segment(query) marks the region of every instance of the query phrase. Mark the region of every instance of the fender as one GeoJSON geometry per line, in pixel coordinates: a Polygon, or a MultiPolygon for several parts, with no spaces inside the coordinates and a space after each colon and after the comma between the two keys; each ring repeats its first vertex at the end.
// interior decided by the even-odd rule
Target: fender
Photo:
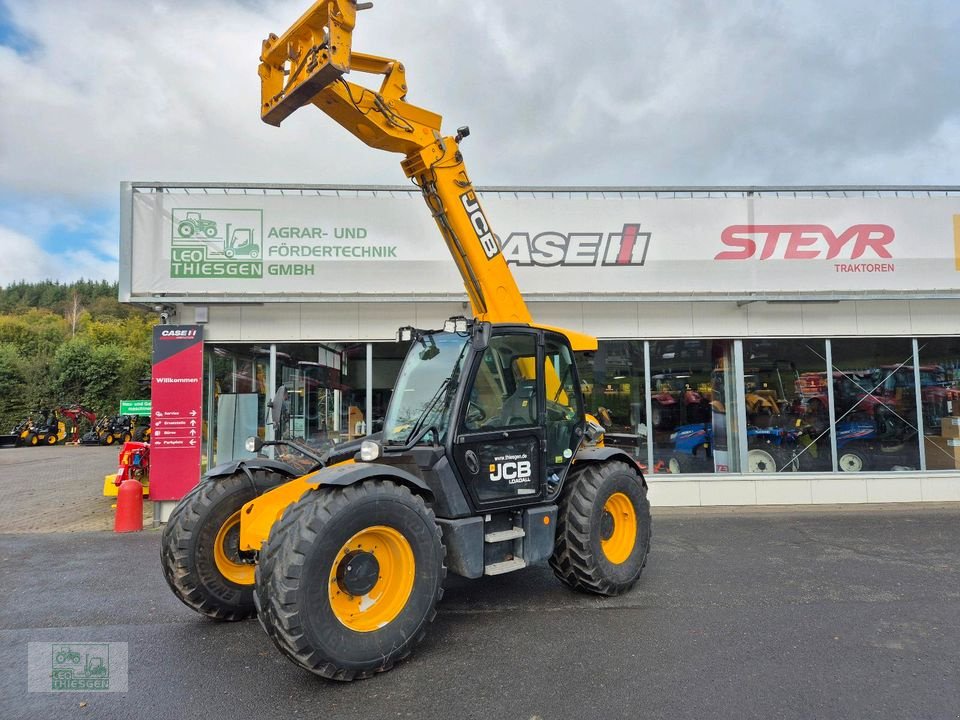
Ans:
{"type": "Polygon", "coordinates": [[[374,463],[357,463],[351,459],[332,467],[324,468],[284,483],[245,504],[241,511],[240,537],[239,541],[240,549],[246,551],[259,551],[270,533],[272,527],[281,517],[287,507],[301,499],[305,493],[320,487],[346,487],[373,478],[384,478],[408,487],[413,493],[426,496],[432,502],[433,496],[427,485],[417,476],[396,467],[374,463]]]}
{"type": "Polygon", "coordinates": [[[285,476],[287,478],[293,478],[301,474],[288,464],[266,458],[252,458],[232,461],[218,465],[208,471],[205,476],[209,478],[215,478],[233,475],[240,470],[244,471],[248,476],[255,470],[262,469],[285,476]]]}
{"type": "Polygon", "coordinates": [[[433,500],[433,493],[423,480],[409,472],[391,465],[379,464],[375,462],[362,462],[360,463],[344,463],[324,469],[325,471],[314,476],[320,486],[326,486],[345,487],[375,477],[391,480],[399,484],[407,486],[414,494],[425,495],[428,499],[433,500]]]}
{"type": "Polygon", "coordinates": [[[602,462],[616,459],[627,463],[636,470],[645,488],[648,488],[642,469],[636,460],[623,450],[615,447],[585,447],[577,452],[574,463],[578,464],[583,463],[602,462]]]}

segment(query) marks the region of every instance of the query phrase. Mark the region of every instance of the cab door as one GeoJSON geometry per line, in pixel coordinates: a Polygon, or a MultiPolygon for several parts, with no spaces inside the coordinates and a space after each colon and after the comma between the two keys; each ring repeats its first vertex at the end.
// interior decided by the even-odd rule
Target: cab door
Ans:
{"type": "Polygon", "coordinates": [[[489,508],[533,502],[543,497],[545,476],[543,427],[542,334],[537,330],[513,329],[494,334],[477,361],[469,379],[470,385],[464,394],[453,450],[454,464],[475,506],[489,508]]]}
{"type": "Polygon", "coordinates": [[[544,460],[548,494],[552,494],[564,478],[581,443],[585,427],[583,400],[577,368],[568,340],[557,333],[547,332],[543,339],[542,371],[545,389],[544,416],[544,460]]]}

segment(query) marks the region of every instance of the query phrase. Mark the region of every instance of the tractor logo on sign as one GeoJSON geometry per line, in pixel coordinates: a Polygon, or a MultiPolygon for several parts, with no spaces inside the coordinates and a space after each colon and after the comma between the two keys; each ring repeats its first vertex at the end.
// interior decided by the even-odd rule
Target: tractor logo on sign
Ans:
{"type": "Polygon", "coordinates": [[[171,278],[262,278],[263,232],[262,209],[177,208],[172,210],[171,225],[171,278]]]}

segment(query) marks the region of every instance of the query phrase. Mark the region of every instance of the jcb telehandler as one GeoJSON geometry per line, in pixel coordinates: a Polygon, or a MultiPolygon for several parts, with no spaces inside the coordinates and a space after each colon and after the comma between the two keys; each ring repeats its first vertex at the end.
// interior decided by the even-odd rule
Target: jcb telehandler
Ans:
{"type": "Polygon", "coordinates": [[[218,619],[242,619],[256,613],[270,638],[292,661],[323,677],[348,681],[388,669],[411,652],[435,615],[447,571],[469,578],[501,574],[547,560],[560,580],[575,589],[602,595],[623,594],[635,584],[646,562],[651,533],[647,487],[638,464],[623,451],[597,443],[602,429],[586,417],[573,351],[597,349],[596,338],[534,323],[466,172],[459,146],[469,130],[442,137],[439,115],[407,103],[405,69],[400,62],[350,50],[357,9],[370,5],[352,0],[320,0],[281,37],[264,40],[260,68],[263,120],[275,126],[301,106],[314,104],[371,147],[402,153],[402,169],[419,187],[464,280],[474,318],[451,318],[441,330],[401,329],[401,339],[412,341],[386,412],[382,434],[318,459],[315,470],[299,477],[278,460],[254,459],[214,468],[176,507],[163,534],[162,559],[166,579],[178,598],[197,611],[218,619]],[[383,75],[380,90],[370,90],[343,78],[350,71],[383,75]]]}

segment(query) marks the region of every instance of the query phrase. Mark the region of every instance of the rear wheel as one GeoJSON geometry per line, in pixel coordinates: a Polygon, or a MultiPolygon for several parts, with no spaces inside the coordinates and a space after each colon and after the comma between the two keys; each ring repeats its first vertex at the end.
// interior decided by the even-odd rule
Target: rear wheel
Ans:
{"type": "Polygon", "coordinates": [[[294,662],[317,675],[346,682],[390,669],[421,641],[436,613],[445,571],[441,534],[432,511],[406,488],[387,481],[371,480],[342,489],[311,492],[290,508],[272,530],[261,554],[256,573],[256,602],[261,623],[278,648],[294,662]]]}
{"type": "Polygon", "coordinates": [[[576,469],[568,480],[559,502],[557,540],[550,564],[558,578],[572,588],[607,596],[621,594],[631,589],[641,574],[649,552],[651,533],[650,509],[645,486],[637,472],[624,462],[612,461],[601,463],[592,463],[576,469]]]}
{"type": "Polygon", "coordinates": [[[166,580],[176,596],[195,611],[218,620],[241,620],[255,615],[253,596],[255,568],[251,558],[245,557],[239,549],[240,511],[244,504],[259,494],[243,471],[228,477],[204,480],[182,499],[173,512],[163,532],[161,559],[166,580]]]}

